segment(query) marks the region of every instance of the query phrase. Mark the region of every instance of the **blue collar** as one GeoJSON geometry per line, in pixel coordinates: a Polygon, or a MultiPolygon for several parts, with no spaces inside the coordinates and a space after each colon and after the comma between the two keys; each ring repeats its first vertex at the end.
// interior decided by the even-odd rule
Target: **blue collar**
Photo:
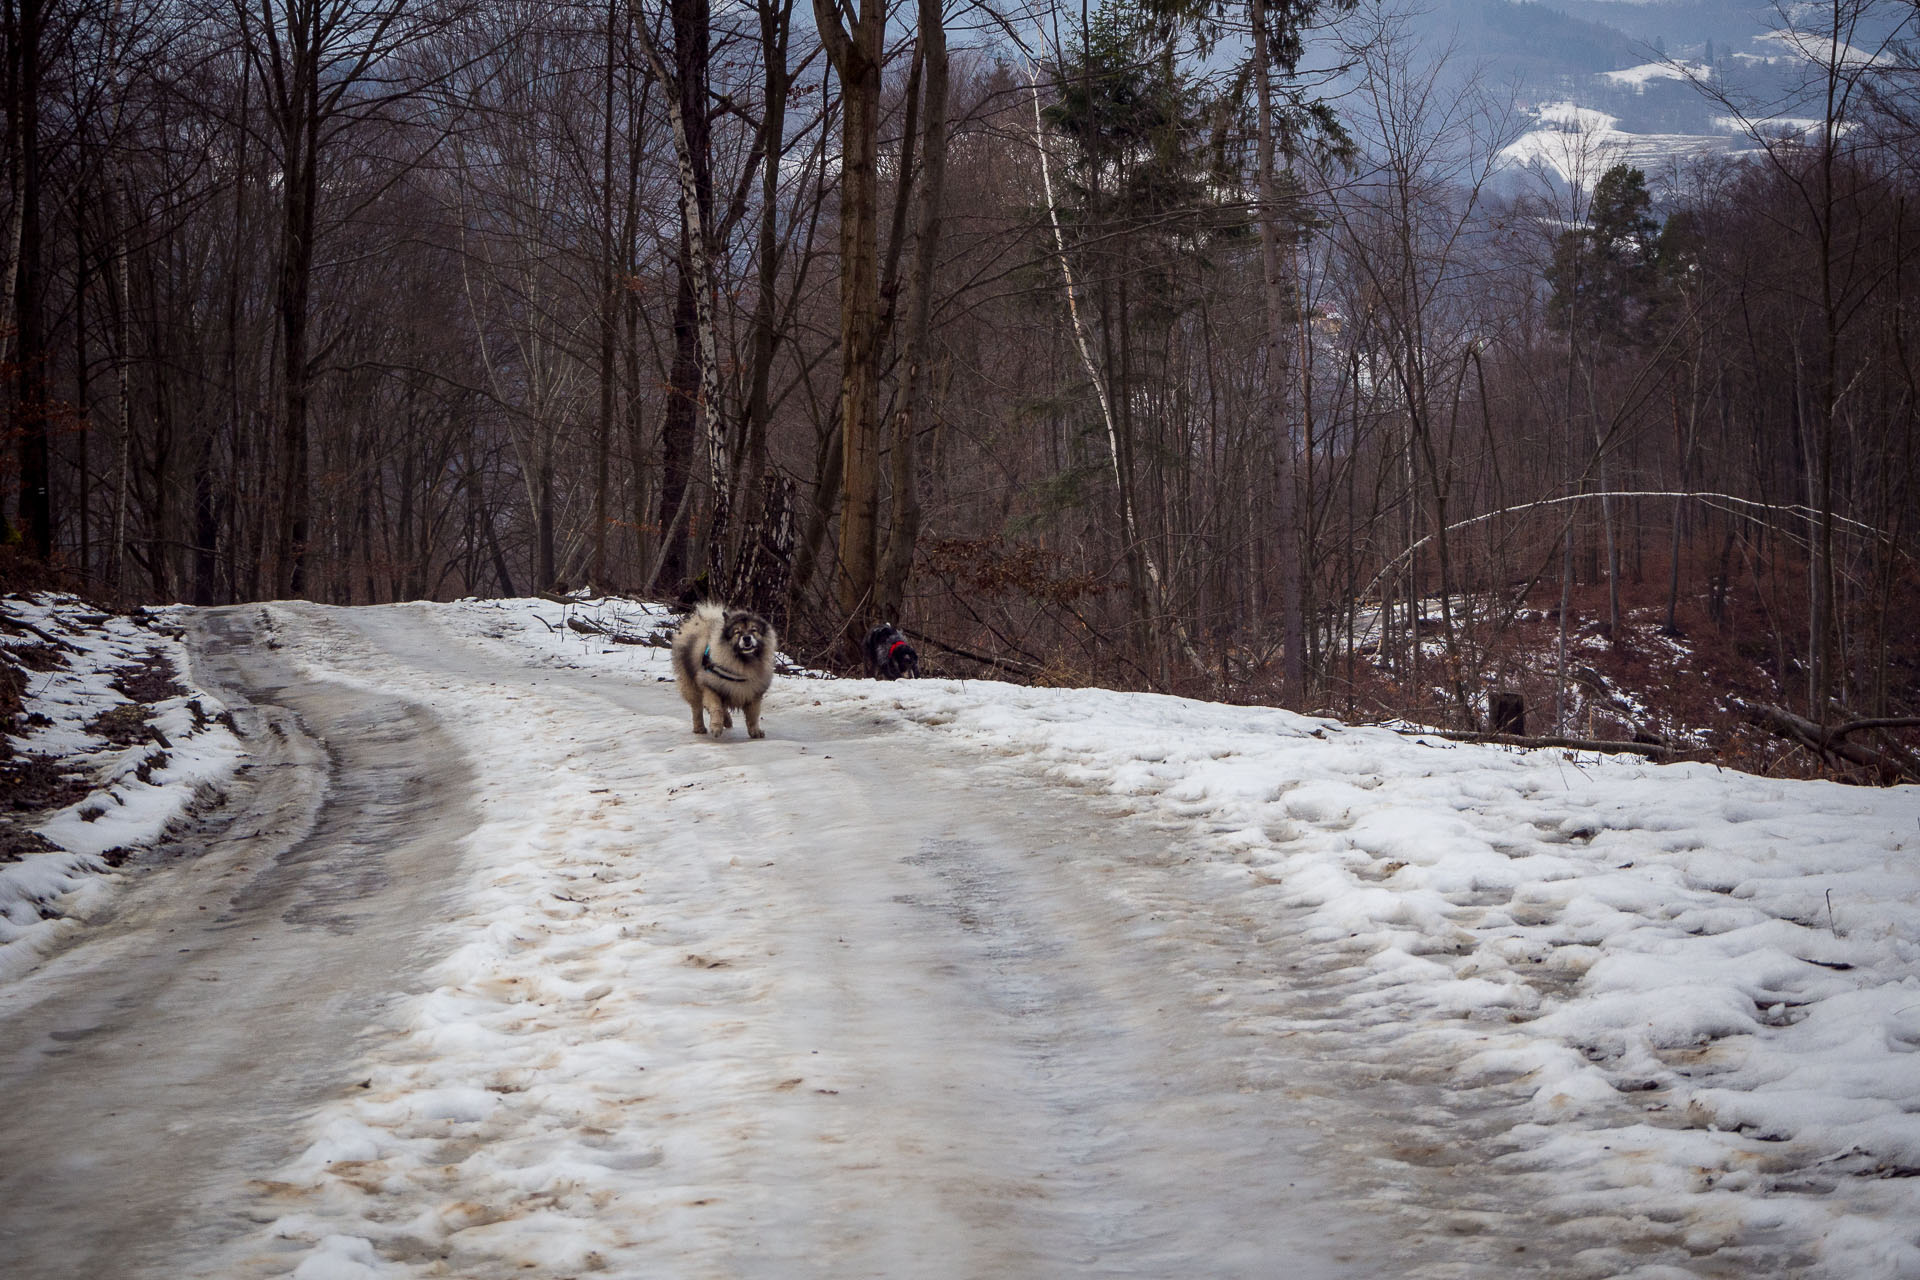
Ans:
{"type": "Polygon", "coordinates": [[[701,663],[703,670],[710,672],[726,680],[743,683],[747,681],[747,676],[737,675],[714,663],[710,658],[710,645],[703,650],[701,663]]]}

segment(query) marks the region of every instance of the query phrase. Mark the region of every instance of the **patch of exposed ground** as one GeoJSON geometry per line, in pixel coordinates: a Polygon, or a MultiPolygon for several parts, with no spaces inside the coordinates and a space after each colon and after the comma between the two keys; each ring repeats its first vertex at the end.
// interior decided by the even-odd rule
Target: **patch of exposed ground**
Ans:
{"type": "Polygon", "coordinates": [[[92,789],[92,781],[63,758],[24,752],[0,762],[0,793],[7,795],[7,808],[17,814],[46,813],[65,808],[85,798],[92,789]]]}
{"type": "Polygon", "coordinates": [[[29,854],[58,851],[58,847],[37,832],[24,827],[5,817],[0,817],[0,863],[19,861],[29,854]]]}

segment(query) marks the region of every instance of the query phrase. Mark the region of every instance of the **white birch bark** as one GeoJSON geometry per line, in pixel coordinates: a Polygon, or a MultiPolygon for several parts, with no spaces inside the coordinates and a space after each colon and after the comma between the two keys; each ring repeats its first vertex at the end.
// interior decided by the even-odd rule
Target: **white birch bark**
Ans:
{"type": "Polygon", "coordinates": [[[676,152],[680,201],[689,241],[689,266],[694,285],[701,411],[716,507],[716,520],[730,506],[729,479],[732,473],[719,382],[714,303],[715,289],[709,249],[708,229],[700,204],[687,131],[676,82],[662,59],[644,15],[633,24],[650,69],[663,88],[676,152]]]}
{"type": "MultiPolygon", "coordinates": [[[[1137,549],[1152,589],[1152,606],[1157,616],[1167,617],[1166,593],[1161,573],[1151,551],[1139,534],[1130,488],[1122,469],[1116,421],[1103,377],[1093,359],[1078,305],[1077,288],[1068,254],[1051,177],[1050,150],[1041,114],[1037,65],[1030,61],[1028,67],[1033,100],[1035,141],[1040,160],[1046,206],[1064,284],[1071,325],[1078,350],[1099,402],[1109,446],[1109,455],[1120,499],[1124,536],[1129,547],[1137,549]]],[[[1206,671],[1207,666],[1194,647],[1184,628],[1175,620],[1171,622],[1182,651],[1197,670],[1206,671]]]]}

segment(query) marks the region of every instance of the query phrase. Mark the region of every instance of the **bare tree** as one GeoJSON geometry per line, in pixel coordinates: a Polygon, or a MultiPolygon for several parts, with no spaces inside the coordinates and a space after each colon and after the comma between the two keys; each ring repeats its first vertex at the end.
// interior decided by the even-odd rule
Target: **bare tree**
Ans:
{"type": "Polygon", "coordinates": [[[836,590],[843,634],[850,656],[875,617],[878,547],[881,309],[878,250],[878,172],[884,42],[889,4],[882,0],[812,0],[817,28],[841,87],[840,228],[840,324],[841,370],[839,400],[841,475],[840,566],[836,590]]]}

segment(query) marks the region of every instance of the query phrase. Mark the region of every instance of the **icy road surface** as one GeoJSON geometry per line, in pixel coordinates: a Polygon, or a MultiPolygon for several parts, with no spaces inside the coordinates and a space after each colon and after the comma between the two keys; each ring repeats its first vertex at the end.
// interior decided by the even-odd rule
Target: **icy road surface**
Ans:
{"type": "Polygon", "coordinates": [[[812,706],[806,681],[778,684],[765,741],[695,739],[674,689],[528,665],[525,656],[444,633],[425,611],[276,606],[215,612],[198,623],[195,679],[227,697],[256,756],[206,854],[148,876],[97,935],[5,994],[0,1249],[10,1279],[280,1275],[934,1277],[1379,1275],[1369,1221],[1339,1206],[1353,1160],[1310,1071],[1229,1030],[1207,987],[1211,968],[1285,964],[1226,910],[1197,930],[1189,885],[1174,916],[1138,918],[1102,890],[1118,860],[1152,874],[1166,847],[962,751],[901,742],[898,724],[812,706]]]}
{"type": "Polygon", "coordinates": [[[451,917],[444,901],[458,881],[458,842],[472,827],[465,758],[429,713],[413,704],[298,679],[250,634],[259,610],[218,612],[199,622],[194,679],[225,699],[250,752],[222,813],[189,840],[149,850],[129,868],[139,877],[104,926],[31,977],[0,991],[0,1273],[10,1280],[184,1276],[183,1263],[250,1225],[236,1215],[248,1181],[299,1153],[302,1117],[335,1096],[378,1011],[418,979],[423,923],[451,917]]]}
{"type": "Polygon", "coordinates": [[[1894,1277],[1920,1274],[1913,1238],[1920,882],[1907,869],[1920,794],[1770,782],[1712,770],[1432,747],[1373,730],[1168,698],[954,683],[776,682],[762,740],[693,737],[659,651],[576,637],[551,607],[526,601],[350,610],[283,604],[202,615],[196,676],[236,706],[254,761],[197,857],[151,871],[93,938],[1,993],[0,1255],[8,1277],[766,1277],[1396,1277],[1894,1277]]]}

